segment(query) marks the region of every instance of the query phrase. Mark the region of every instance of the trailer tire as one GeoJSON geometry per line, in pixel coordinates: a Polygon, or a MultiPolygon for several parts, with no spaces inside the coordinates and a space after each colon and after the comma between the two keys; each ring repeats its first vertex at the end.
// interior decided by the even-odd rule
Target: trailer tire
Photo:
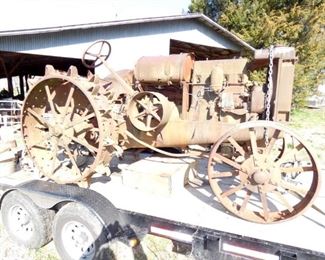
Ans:
{"type": "Polygon", "coordinates": [[[55,217],[53,227],[53,238],[57,251],[62,259],[97,259],[98,254],[104,255],[100,250],[102,245],[107,242],[107,238],[104,226],[97,216],[89,209],[87,207],[75,202],[71,202],[61,208],[55,217]]]}
{"type": "Polygon", "coordinates": [[[24,246],[24,247],[36,249],[40,248],[51,240],[52,236],[52,223],[55,213],[54,211],[38,207],[29,197],[16,190],[8,193],[4,198],[1,205],[1,210],[2,222],[8,234],[16,243],[24,246]]]}

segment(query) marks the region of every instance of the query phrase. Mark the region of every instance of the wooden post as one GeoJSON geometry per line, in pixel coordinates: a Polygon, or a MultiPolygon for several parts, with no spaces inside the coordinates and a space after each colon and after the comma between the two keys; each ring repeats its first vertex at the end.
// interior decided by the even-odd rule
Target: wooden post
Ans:
{"type": "Polygon", "coordinates": [[[23,76],[25,77],[25,82],[26,90],[26,94],[29,90],[29,86],[28,79],[28,75],[23,76]]]}
{"type": "Polygon", "coordinates": [[[8,90],[10,97],[13,97],[14,93],[13,92],[13,87],[12,76],[8,76],[7,78],[8,84],[8,90]]]}
{"type": "Polygon", "coordinates": [[[25,95],[24,90],[24,80],[23,75],[19,75],[19,79],[20,91],[19,99],[22,100],[24,100],[25,95]]]}

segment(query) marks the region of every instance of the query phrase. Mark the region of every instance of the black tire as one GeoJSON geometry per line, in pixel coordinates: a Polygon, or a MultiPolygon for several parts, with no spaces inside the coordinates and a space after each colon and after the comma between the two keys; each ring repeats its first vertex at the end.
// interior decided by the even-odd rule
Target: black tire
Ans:
{"type": "Polygon", "coordinates": [[[38,207],[29,197],[18,191],[10,191],[4,198],[1,207],[2,222],[7,232],[13,241],[28,248],[38,249],[49,242],[52,237],[52,223],[55,213],[54,211],[38,207]]]}
{"type": "Polygon", "coordinates": [[[107,236],[103,225],[96,215],[86,207],[76,202],[71,202],[61,208],[55,217],[53,227],[53,238],[57,251],[62,259],[68,260],[71,259],[97,259],[101,246],[107,242],[107,236]]]}

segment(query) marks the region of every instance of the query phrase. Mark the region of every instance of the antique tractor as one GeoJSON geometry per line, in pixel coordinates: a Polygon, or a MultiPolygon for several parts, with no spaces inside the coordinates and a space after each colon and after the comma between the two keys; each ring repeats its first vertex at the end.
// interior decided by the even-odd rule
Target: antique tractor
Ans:
{"type": "Polygon", "coordinates": [[[83,64],[90,69],[103,64],[112,72],[107,78],[101,79],[91,73],[86,77],[79,76],[76,68],[72,67],[66,72],[57,71],[51,66],[47,65],[45,75],[29,92],[22,109],[22,132],[27,149],[40,173],[49,179],[62,184],[75,183],[79,185],[87,184],[94,173],[109,171],[109,163],[113,156],[121,156],[126,149],[147,148],[167,156],[182,157],[192,157],[191,147],[198,144],[210,153],[207,167],[210,185],[218,200],[230,211],[241,218],[260,223],[268,223],[282,221],[300,214],[313,202],[320,185],[319,169],[314,158],[306,144],[293,132],[275,121],[287,121],[290,110],[294,62],[295,56],[275,50],[270,51],[271,62],[268,87],[263,87],[249,81],[247,74],[248,67],[267,62],[269,53],[261,52],[255,61],[248,63],[248,59],[231,59],[195,61],[192,54],[182,54],[154,57],[143,57],[138,60],[133,71],[123,71],[115,72],[106,61],[111,51],[109,43],[105,41],[98,41],[91,45],[83,55],[83,64]]]}

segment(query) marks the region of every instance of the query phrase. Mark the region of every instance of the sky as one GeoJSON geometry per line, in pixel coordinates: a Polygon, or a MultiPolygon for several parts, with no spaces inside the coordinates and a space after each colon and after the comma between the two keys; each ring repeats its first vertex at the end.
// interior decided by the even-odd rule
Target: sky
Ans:
{"type": "Polygon", "coordinates": [[[186,13],[190,4],[191,0],[11,0],[2,2],[0,8],[1,15],[0,18],[0,31],[6,31],[23,29],[40,28],[55,26],[78,24],[94,22],[103,22],[108,21],[160,16],[181,14],[186,13]]]}

